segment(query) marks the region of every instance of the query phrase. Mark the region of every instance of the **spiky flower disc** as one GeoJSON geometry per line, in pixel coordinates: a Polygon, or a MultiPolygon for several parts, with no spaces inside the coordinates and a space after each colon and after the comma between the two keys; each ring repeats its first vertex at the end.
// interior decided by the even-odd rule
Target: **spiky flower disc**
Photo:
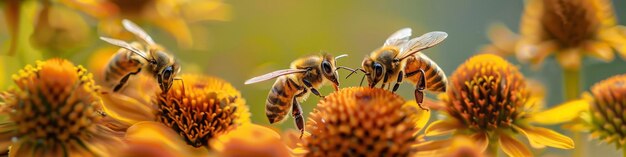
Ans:
{"type": "Polygon", "coordinates": [[[176,81],[171,89],[168,93],[159,94],[157,119],[177,132],[186,140],[188,144],[196,147],[207,146],[210,139],[225,133],[238,125],[245,123],[250,121],[248,108],[245,105],[245,101],[237,90],[227,82],[218,78],[188,75],[182,75],[182,81],[176,81]],[[181,85],[184,81],[184,86],[181,85]]]}
{"type": "Polygon", "coordinates": [[[1,114],[8,114],[9,120],[2,123],[0,127],[0,138],[2,142],[13,141],[10,154],[21,156],[43,156],[84,155],[108,155],[113,147],[104,147],[111,144],[121,147],[120,141],[114,132],[103,125],[100,99],[95,91],[98,87],[94,85],[91,74],[80,66],[76,67],[71,62],[61,59],[51,59],[44,62],[38,62],[35,67],[28,65],[17,74],[13,76],[18,89],[10,91],[1,114]]]}
{"type": "Polygon", "coordinates": [[[487,131],[503,127],[510,127],[513,122],[520,116],[520,110],[524,105],[529,94],[526,89],[524,78],[517,68],[498,56],[489,54],[483,54],[471,58],[459,67],[451,77],[451,88],[447,91],[448,99],[444,99],[449,106],[448,109],[449,114],[472,129],[482,131],[487,131]]]}
{"type": "Polygon", "coordinates": [[[621,148],[626,142],[626,126],[625,117],[626,113],[624,112],[626,108],[626,75],[617,75],[596,84],[591,88],[591,94],[593,98],[592,104],[590,108],[592,116],[592,125],[591,130],[593,135],[610,143],[614,143],[621,148]]]}
{"type": "Polygon", "coordinates": [[[420,110],[415,103],[407,103],[399,96],[383,89],[361,88],[345,88],[327,96],[318,105],[311,114],[307,122],[307,127],[311,135],[305,137],[304,147],[308,150],[307,156],[407,156],[413,153],[409,146],[417,143],[416,137],[417,132],[421,129],[417,124],[421,117],[418,117],[420,110]]]}

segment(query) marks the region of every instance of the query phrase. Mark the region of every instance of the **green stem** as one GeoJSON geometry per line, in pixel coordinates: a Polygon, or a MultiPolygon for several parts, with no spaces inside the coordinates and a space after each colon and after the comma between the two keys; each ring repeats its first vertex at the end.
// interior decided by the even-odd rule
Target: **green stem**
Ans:
{"type": "Polygon", "coordinates": [[[487,156],[492,157],[496,157],[498,156],[499,148],[499,139],[496,137],[490,137],[489,140],[489,142],[487,150],[486,149],[487,156]]]}
{"type": "MultiPolygon", "coordinates": [[[[578,97],[581,93],[581,74],[580,70],[576,69],[577,70],[569,70],[565,69],[564,71],[563,69],[563,73],[564,87],[563,85],[565,99],[566,101],[578,99],[578,97]]],[[[573,156],[576,157],[580,157],[585,156],[586,149],[585,146],[585,139],[581,136],[584,136],[580,133],[575,131],[572,132],[574,140],[573,139],[576,144],[576,149],[575,147],[573,156]]]]}
{"type": "Polygon", "coordinates": [[[622,145],[623,157],[626,157],[626,145],[622,145]]]}

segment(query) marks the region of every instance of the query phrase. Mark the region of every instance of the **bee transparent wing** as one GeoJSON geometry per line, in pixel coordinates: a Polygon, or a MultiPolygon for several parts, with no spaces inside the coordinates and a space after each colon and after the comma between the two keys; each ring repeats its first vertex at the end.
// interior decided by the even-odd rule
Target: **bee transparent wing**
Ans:
{"type": "Polygon", "coordinates": [[[129,50],[134,53],[149,61],[150,61],[147,56],[144,52],[134,47],[128,43],[124,41],[121,40],[104,37],[100,37],[100,39],[113,45],[115,45],[126,49],[129,50]]]}
{"type": "Polygon", "coordinates": [[[132,33],[143,40],[145,42],[150,45],[152,45],[156,44],[152,38],[140,27],[131,21],[123,18],[122,23],[125,29],[132,33]]]}
{"type": "Polygon", "coordinates": [[[387,38],[383,46],[398,45],[400,45],[408,41],[412,33],[412,30],[409,28],[405,28],[401,29],[392,34],[391,36],[387,38]]]}
{"type": "Polygon", "coordinates": [[[404,59],[418,52],[432,47],[440,43],[447,38],[448,34],[445,32],[438,31],[434,31],[425,34],[419,37],[414,38],[408,41],[405,46],[405,50],[400,52],[402,53],[397,58],[400,60],[404,59]]]}
{"type": "Polygon", "coordinates": [[[296,73],[302,73],[308,71],[305,69],[286,69],[282,70],[279,70],[272,72],[259,76],[252,78],[244,82],[246,83],[243,84],[251,84],[260,82],[272,79],[281,76],[296,73]]]}

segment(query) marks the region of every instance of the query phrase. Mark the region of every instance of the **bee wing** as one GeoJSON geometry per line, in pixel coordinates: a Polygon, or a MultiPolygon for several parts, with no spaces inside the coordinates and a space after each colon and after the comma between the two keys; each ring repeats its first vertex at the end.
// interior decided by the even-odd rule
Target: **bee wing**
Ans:
{"type": "Polygon", "coordinates": [[[125,29],[132,33],[143,40],[145,42],[150,45],[152,45],[156,44],[152,38],[140,27],[131,21],[123,18],[122,23],[125,29]]]}
{"type": "Polygon", "coordinates": [[[121,40],[104,37],[100,37],[100,39],[113,45],[115,45],[126,49],[129,50],[134,53],[149,61],[150,61],[147,57],[147,55],[142,51],[134,47],[128,43],[124,41],[121,40]]]}
{"type": "Polygon", "coordinates": [[[405,28],[401,29],[392,34],[391,36],[387,38],[383,46],[396,45],[400,45],[408,41],[412,33],[412,30],[409,28],[405,28]]]}
{"type": "Polygon", "coordinates": [[[440,43],[447,38],[448,34],[445,32],[438,31],[434,31],[422,35],[422,36],[414,38],[410,40],[404,45],[404,49],[399,56],[398,59],[401,60],[418,52],[432,47],[440,43]]]}
{"type": "Polygon", "coordinates": [[[275,78],[281,76],[296,73],[302,73],[308,71],[305,69],[282,69],[284,70],[279,70],[272,72],[259,76],[252,78],[244,82],[246,83],[243,84],[251,84],[260,82],[275,78]]]}

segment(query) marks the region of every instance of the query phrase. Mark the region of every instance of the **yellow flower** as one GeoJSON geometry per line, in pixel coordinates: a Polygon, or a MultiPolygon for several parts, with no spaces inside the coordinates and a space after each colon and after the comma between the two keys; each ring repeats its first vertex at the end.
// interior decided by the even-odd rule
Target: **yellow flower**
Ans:
{"type": "Polygon", "coordinates": [[[90,28],[84,19],[77,13],[64,6],[51,4],[49,1],[42,1],[43,5],[36,22],[34,31],[30,38],[31,44],[37,48],[46,50],[51,53],[57,52],[71,52],[86,46],[87,42],[90,41],[90,28]]]}
{"type": "Polygon", "coordinates": [[[618,26],[611,2],[607,0],[531,0],[527,2],[520,24],[520,36],[518,37],[504,27],[494,27],[491,31],[490,36],[494,44],[485,51],[494,51],[494,48],[498,48],[495,51],[514,53],[520,61],[529,62],[534,65],[538,65],[542,63],[545,58],[554,53],[556,59],[565,70],[576,70],[580,68],[582,57],[586,55],[598,58],[605,61],[612,61],[614,57],[612,49],[616,49],[623,58],[626,58],[626,34],[623,26],[618,26]],[[517,42],[516,46],[511,46],[513,42],[517,42]]]}
{"type": "Polygon", "coordinates": [[[189,24],[195,22],[211,20],[219,20],[221,21],[230,19],[230,6],[224,3],[220,0],[187,0],[185,1],[173,0],[83,0],[61,0],[61,2],[87,13],[99,20],[99,30],[109,36],[117,38],[130,38],[130,34],[126,33],[119,24],[122,19],[129,19],[136,22],[153,24],[166,31],[171,35],[175,37],[179,44],[184,47],[191,47],[193,42],[189,24]]]}
{"type": "Polygon", "coordinates": [[[61,59],[51,59],[44,62],[38,62],[35,67],[28,65],[13,77],[18,88],[4,94],[5,103],[0,110],[0,114],[4,117],[8,116],[8,119],[3,119],[0,123],[0,145],[4,153],[10,145],[9,156],[107,156],[115,153],[116,149],[125,147],[120,139],[123,134],[107,128],[105,123],[109,121],[103,114],[101,101],[96,92],[98,88],[92,80],[92,75],[80,66],[76,67],[71,62],[61,59]]]}
{"type": "Polygon", "coordinates": [[[401,97],[386,90],[375,88],[361,88],[345,88],[327,96],[321,101],[310,115],[307,124],[310,135],[303,138],[302,148],[309,152],[305,156],[407,156],[415,153],[420,150],[411,149],[412,145],[419,143],[422,136],[417,134],[424,126],[430,117],[430,113],[420,109],[414,101],[405,102],[401,97]]]}
{"type": "Polygon", "coordinates": [[[440,97],[445,106],[447,119],[432,122],[426,130],[426,136],[433,136],[442,135],[454,132],[454,135],[466,135],[471,137],[482,150],[489,149],[489,153],[497,152],[498,144],[506,154],[512,156],[532,156],[531,152],[521,142],[514,138],[516,134],[521,134],[527,137],[533,147],[540,147],[547,146],[564,149],[570,149],[574,147],[574,143],[570,138],[548,129],[531,125],[534,121],[530,118],[536,111],[534,106],[537,101],[532,98],[524,78],[517,68],[498,56],[490,54],[482,54],[470,58],[453,73],[447,93],[441,94],[440,97]]]}
{"type": "Polygon", "coordinates": [[[156,87],[155,80],[146,76],[139,76],[134,78],[136,82],[131,84],[121,93],[109,93],[102,96],[105,103],[105,109],[108,115],[123,122],[117,126],[119,130],[127,130],[126,138],[137,143],[152,143],[162,141],[183,141],[187,144],[179,145],[169,145],[175,150],[188,150],[195,152],[202,150],[192,147],[208,147],[209,141],[220,136],[241,125],[250,123],[250,114],[244,100],[239,92],[231,85],[222,79],[207,76],[181,75],[183,81],[174,83],[169,93],[160,93],[156,88],[147,90],[144,88],[151,86],[156,87]],[[158,134],[165,131],[171,131],[178,136],[159,136],[151,137],[145,135],[151,133],[158,134]],[[130,130],[135,127],[134,131],[130,130]],[[157,138],[162,137],[167,139],[157,138]]]}
{"type": "Polygon", "coordinates": [[[452,140],[436,141],[428,141],[424,143],[417,146],[418,148],[425,145],[436,146],[446,146],[441,149],[431,148],[436,150],[432,151],[420,151],[416,156],[444,157],[481,157],[486,156],[481,152],[484,150],[474,143],[475,142],[471,138],[464,135],[460,135],[458,136],[454,136],[452,140]]]}

